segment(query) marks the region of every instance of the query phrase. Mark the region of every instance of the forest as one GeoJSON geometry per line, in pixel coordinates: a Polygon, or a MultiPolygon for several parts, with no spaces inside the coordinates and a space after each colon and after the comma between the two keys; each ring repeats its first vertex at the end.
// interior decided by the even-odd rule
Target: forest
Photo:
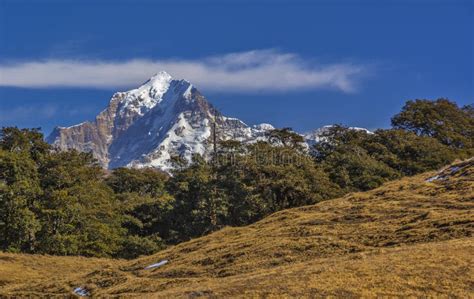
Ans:
{"type": "Polygon", "coordinates": [[[244,226],[255,222],[277,211],[289,208],[312,204],[351,192],[370,190],[395,179],[437,169],[458,159],[464,159],[474,156],[474,105],[460,106],[447,99],[432,100],[409,100],[391,120],[391,128],[377,130],[371,133],[350,129],[343,125],[336,125],[327,130],[319,142],[307,149],[302,137],[289,128],[277,129],[270,132],[267,141],[245,144],[232,140],[220,141],[211,160],[195,155],[190,165],[179,157],[172,158],[175,167],[171,175],[152,168],[140,169],[119,168],[112,170],[103,170],[90,154],[73,151],[60,151],[45,142],[40,129],[21,129],[14,127],[3,127],[0,132],[0,251],[10,252],[124,258],[128,259],[156,252],[168,246],[204,235],[227,226],[244,226]]]}

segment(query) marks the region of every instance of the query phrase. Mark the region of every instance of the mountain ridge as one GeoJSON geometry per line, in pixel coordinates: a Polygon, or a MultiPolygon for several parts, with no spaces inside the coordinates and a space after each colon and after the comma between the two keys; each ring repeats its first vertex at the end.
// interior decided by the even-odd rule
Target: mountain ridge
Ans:
{"type": "Polygon", "coordinates": [[[219,113],[189,81],[173,79],[168,73],[162,71],[153,76],[139,87],[125,92],[118,92],[113,95],[107,108],[100,112],[94,121],[89,121],[69,127],[56,127],[46,140],[62,150],[73,149],[81,151],[90,151],[104,168],[115,168],[124,166],[133,167],[154,167],[166,170],[173,168],[170,161],[171,155],[179,155],[183,157],[189,162],[193,154],[209,155],[211,146],[208,141],[211,134],[211,122],[215,122],[221,139],[235,139],[245,142],[252,141],[264,136],[265,132],[274,128],[270,125],[264,124],[251,127],[238,119],[226,117],[219,113]]]}
{"type": "MultiPolygon", "coordinates": [[[[215,123],[218,140],[234,139],[246,143],[250,143],[266,139],[267,133],[275,128],[267,123],[251,126],[236,118],[224,116],[187,80],[176,79],[162,70],[135,89],[123,92],[117,92],[112,96],[108,106],[92,121],[88,121],[69,127],[56,127],[46,140],[62,150],[74,149],[85,152],[91,152],[103,168],[133,167],[137,168],[152,167],[167,171],[174,167],[171,161],[172,156],[180,156],[190,163],[194,154],[199,154],[208,159],[212,153],[211,124],[215,123]]],[[[326,126],[302,135],[308,147],[320,141],[320,136],[331,126],[326,126]]],[[[355,130],[368,130],[354,127],[355,130]]]]}

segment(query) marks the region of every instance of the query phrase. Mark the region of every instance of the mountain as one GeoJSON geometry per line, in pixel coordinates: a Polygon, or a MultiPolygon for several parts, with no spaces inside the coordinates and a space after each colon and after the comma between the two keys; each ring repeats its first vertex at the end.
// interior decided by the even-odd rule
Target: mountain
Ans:
{"type": "MultiPolygon", "coordinates": [[[[94,156],[104,168],[133,167],[137,168],[152,167],[167,171],[173,168],[170,158],[179,156],[190,162],[193,154],[199,154],[208,159],[212,151],[212,142],[211,137],[212,125],[214,121],[218,140],[232,139],[247,143],[266,139],[267,132],[274,129],[272,125],[264,123],[253,126],[249,126],[237,118],[226,117],[216,110],[196,88],[189,81],[173,79],[167,72],[159,72],[138,88],[124,92],[118,92],[113,95],[107,108],[100,113],[93,122],[88,121],[69,127],[56,127],[46,140],[62,150],[73,149],[86,152],[92,152],[94,156]]],[[[322,136],[332,126],[328,125],[303,135],[307,148],[321,140],[322,136]]],[[[372,132],[362,128],[351,127],[350,129],[372,132]]]]}
{"type": "Polygon", "coordinates": [[[178,155],[190,161],[193,154],[200,154],[207,158],[212,150],[211,134],[213,121],[216,125],[216,130],[219,140],[235,139],[244,142],[252,142],[264,137],[267,131],[273,129],[272,125],[264,124],[251,127],[238,119],[224,116],[217,111],[191,83],[185,80],[173,79],[167,72],[160,72],[137,88],[126,92],[118,92],[113,95],[107,108],[96,117],[95,121],[82,123],[71,127],[56,127],[46,141],[64,150],[73,149],[81,151],[91,151],[103,167],[107,168],[128,167],[155,167],[166,171],[172,168],[170,157],[178,155]]]}
{"type": "MultiPolygon", "coordinates": [[[[318,128],[312,131],[302,134],[307,144],[310,146],[322,141],[324,141],[324,134],[326,134],[335,125],[327,125],[320,128],[318,128]]],[[[362,131],[367,133],[368,134],[372,134],[374,133],[364,128],[356,127],[348,127],[348,129],[358,131],[362,131]]]]}
{"type": "Polygon", "coordinates": [[[474,248],[474,159],[451,165],[437,172],[430,172],[393,181],[371,191],[352,193],[340,198],[324,201],[317,204],[280,211],[251,225],[243,227],[229,227],[202,237],[170,247],[155,254],[128,261],[107,259],[4,253],[0,253],[0,297],[69,297],[80,293],[96,297],[208,298],[313,297],[454,297],[467,298],[472,297],[473,278],[472,255],[474,248]]]}

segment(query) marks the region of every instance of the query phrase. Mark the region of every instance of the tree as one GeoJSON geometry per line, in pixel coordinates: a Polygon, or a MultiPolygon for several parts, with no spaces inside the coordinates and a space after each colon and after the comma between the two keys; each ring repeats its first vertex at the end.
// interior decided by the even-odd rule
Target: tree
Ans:
{"type": "Polygon", "coordinates": [[[174,199],[170,234],[170,241],[174,243],[202,235],[222,227],[227,213],[225,197],[221,196],[221,191],[216,189],[217,184],[212,163],[206,162],[200,155],[195,155],[190,166],[174,172],[172,178],[168,181],[167,188],[168,192],[173,195],[174,199]]]}
{"type": "Polygon", "coordinates": [[[377,187],[389,180],[399,177],[399,173],[382,162],[372,157],[362,146],[342,145],[336,149],[323,161],[322,165],[332,181],[336,183],[347,192],[352,191],[369,190],[377,187]]]}
{"type": "Polygon", "coordinates": [[[235,140],[222,141],[209,162],[197,154],[190,165],[180,157],[172,157],[176,167],[171,176],[153,169],[137,169],[119,168],[111,172],[103,171],[90,153],[81,153],[73,150],[60,152],[45,143],[39,129],[4,128],[0,130],[0,250],[19,252],[130,258],[155,252],[169,244],[173,244],[206,234],[226,226],[238,226],[250,224],[276,211],[315,203],[338,196],[346,192],[373,189],[389,180],[438,168],[460,158],[474,154],[473,130],[474,106],[467,106],[460,108],[448,100],[440,99],[433,102],[423,100],[409,101],[392,120],[394,128],[371,133],[338,125],[328,128],[312,151],[308,151],[302,137],[288,128],[272,130],[267,135],[267,141],[245,144],[235,140]]]}
{"type": "Polygon", "coordinates": [[[330,181],[328,177],[319,166],[315,164],[309,155],[292,146],[274,146],[265,142],[260,142],[249,146],[249,157],[246,158],[242,171],[246,173],[248,182],[254,182],[255,193],[265,202],[265,212],[261,217],[276,211],[287,208],[316,203],[322,200],[331,198],[341,193],[338,187],[330,181]]]}
{"type": "Polygon", "coordinates": [[[458,107],[455,103],[443,98],[441,98],[435,101],[423,100],[408,101],[403,108],[401,112],[392,118],[392,126],[397,129],[401,129],[413,132],[420,136],[426,136],[435,138],[444,144],[454,148],[468,150],[472,155],[474,144],[474,127],[473,106],[467,106],[462,108],[458,107]]]}
{"type": "Polygon", "coordinates": [[[296,149],[301,150],[305,147],[303,146],[304,142],[304,138],[300,135],[296,133],[290,128],[284,128],[280,129],[273,129],[266,134],[270,144],[275,145],[281,145],[286,147],[290,147],[296,149]]]}
{"type": "Polygon", "coordinates": [[[454,161],[460,154],[454,149],[442,144],[436,139],[426,136],[419,136],[412,132],[401,130],[393,129],[391,130],[377,130],[373,136],[364,145],[371,156],[389,166],[404,175],[412,175],[423,172],[437,169],[454,161]]]}
{"type": "Polygon", "coordinates": [[[316,160],[316,161],[321,162],[323,161],[337,149],[342,146],[362,146],[364,142],[369,139],[370,135],[366,131],[362,130],[355,130],[339,124],[327,127],[322,133],[320,137],[320,141],[313,146],[312,154],[316,160]]]}
{"type": "MultiPolygon", "coordinates": [[[[157,249],[160,243],[154,244],[152,236],[135,236],[126,229],[127,219],[122,212],[125,208],[111,189],[104,182],[104,172],[90,154],[73,151],[57,152],[44,142],[41,133],[36,129],[32,130],[12,128],[3,128],[0,132],[0,249],[18,252],[45,253],[63,255],[109,256],[119,256],[128,257],[136,254],[127,250],[133,248],[137,249],[137,253],[150,252],[157,249]]],[[[148,186],[147,192],[162,192],[164,182],[157,187],[154,183],[155,177],[145,172],[135,176],[144,181],[143,186],[148,186]]],[[[123,184],[116,185],[129,186],[130,180],[123,178],[123,184]]]]}
{"type": "Polygon", "coordinates": [[[399,129],[383,130],[378,130],[371,134],[364,131],[355,130],[341,126],[335,126],[328,129],[322,137],[322,141],[316,144],[313,151],[316,161],[320,163],[333,181],[346,191],[367,190],[377,187],[389,180],[405,175],[413,175],[425,171],[436,169],[451,162],[458,156],[453,149],[428,136],[419,136],[412,132],[399,129]]]}
{"type": "Polygon", "coordinates": [[[52,152],[40,169],[43,174],[41,178],[41,185],[44,193],[41,208],[39,215],[42,225],[38,247],[39,252],[62,255],[110,256],[114,256],[120,248],[120,241],[125,232],[121,225],[122,218],[118,211],[118,207],[113,192],[103,181],[104,173],[90,154],[73,151],[65,152],[52,152]]]}
{"type": "Polygon", "coordinates": [[[39,207],[39,198],[43,192],[40,187],[38,167],[35,159],[40,159],[46,154],[48,149],[37,130],[31,130],[12,128],[2,128],[0,131],[0,246],[3,250],[32,252],[36,249],[37,235],[40,228],[39,220],[36,214],[39,207]]]}
{"type": "Polygon", "coordinates": [[[165,184],[169,177],[168,175],[158,170],[150,168],[141,169],[119,168],[112,171],[111,175],[106,179],[106,183],[113,189],[115,193],[137,193],[140,195],[149,195],[153,197],[158,197],[164,194],[165,190],[165,184]]]}

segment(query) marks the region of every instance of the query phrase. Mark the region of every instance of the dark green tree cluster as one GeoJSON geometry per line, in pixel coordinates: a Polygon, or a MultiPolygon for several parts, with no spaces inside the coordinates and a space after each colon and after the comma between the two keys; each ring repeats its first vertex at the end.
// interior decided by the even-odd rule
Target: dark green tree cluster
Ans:
{"type": "MultiPolygon", "coordinates": [[[[202,235],[225,226],[239,226],[252,223],[272,213],[283,209],[316,203],[322,200],[331,198],[341,194],[340,188],[330,180],[327,174],[315,162],[309,155],[305,153],[292,143],[287,145],[275,146],[267,142],[261,142],[246,146],[234,141],[221,143],[218,156],[209,162],[205,162],[201,157],[196,157],[193,164],[189,167],[175,172],[168,185],[168,192],[173,195],[174,199],[172,222],[173,232],[172,239],[174,243],[202,235]]],[[[295,137],[300,135],[292,133],[295,137]]]]}
{"type": "Polygon", "coordinates": [[[410,131],[420,136],[426,136],[435,138],[441,143],[450,147],[463,150],[472,156],[474,145],[474,105],[468,105],[461,108],[447,99],[442,98],[435,101],[423,100],[408,101],[400,113],[392,118],[392,124],[394,128],[410,131]]]}
{"type": "Polygon", "coordinates": [[[438,168],[458,158],[471,157],[474,152],[474,110],[472,106],[460,107],[444,98],[436,101],[417,100],[408,102],[392,120],[393,128],[370,133],[341,126],[334,126],[328,129],[321,141],[312,148],[307,148],[302,137],[288,128],[270,131],[267,140],[245,145],[234,140],[220,142],[217,151],[209,161],[196,154],[190,166],[178,157],[173,158],[176,167],[171,175],[152,169],[134,169],[120,168],[109,172],[100,168],[90,154],[73,151],[59,152],[44,142],[42,134],[36,129],[3,128],[0,132],[0,251],[131,258],[158,251],[168,244],[174,244],[212,232],[225,226],[240,226],[252,223],[270,214],[283,209],[316,203],[351,191],[368,190],[379,186],[386,181],[438,168]]]}
{"type": "MultiPolygon", "coordinates": [[[[111,256],[126,256],[129,247],[135,247],[138,252],[149,253],[160,248],[161,244],[160,240],[150,241],[146,238],[140,239],[132,231],[127,229],[127,224],[134,221],[133,216],[125,213],[131,203],[124,200],[108,186],[104,171],[97,164],[91,154],[74,151],[59,152],[43,141],[43,135],[36,129],[31,130],[12,128],[3,128],[0,132],[0,249],[6,251],[44,253],[60,255],[111,256]]],[[[152,193],[161,188],[147,177],[146,181],[152,186],[148,191],[152,193]]],[[[121,188],[127,188],[126,181],[124,182],[121,188]]],[[[127,177],[128,181],[136,178],[127,177]]],[[[109,185],[115,186],[112,180],[109,185]]]]}
{"type": "Polygon", "coordinates": [[[457,158],[467,158],[474,155],[474,115],[472,106],[467,106],[460,108],[454,103],[444,99],[439,99],[435,101],[422,100],[408,101],[400,113],[392,118],[392,129],[380,130],[370,133],[341,126],[334,126],[324,133],[323,141],[315,145],[313,154],[334,182],[346,191],[368,190],[377,187],[388,180],[407,175],[412,175],[426,171],[436,169],[451,162],[457,158]]]}

